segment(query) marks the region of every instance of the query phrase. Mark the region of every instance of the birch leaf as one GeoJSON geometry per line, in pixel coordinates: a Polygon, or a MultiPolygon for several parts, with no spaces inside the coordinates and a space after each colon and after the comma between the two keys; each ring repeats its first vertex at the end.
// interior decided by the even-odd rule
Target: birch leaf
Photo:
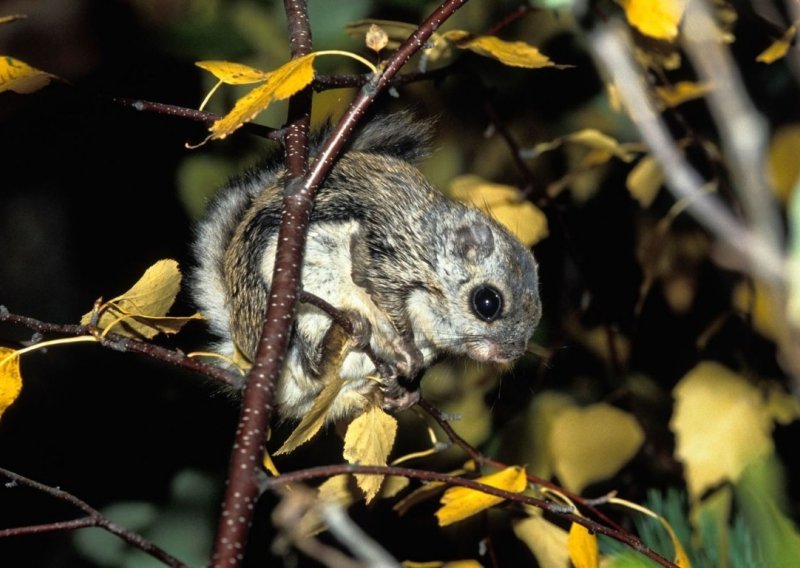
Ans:
{"type": "Polygon", "coordinates": [[[592,128],[588,128],[558,137],[551,141],[538,144],[531,150],[525,153],[527,157],[535,157],[543,153],[557,148],[566,143],[578,144],[600,152],[603,157],[594,159],[590,165],[598,165],[607,161],[614,156],[625,162],[630,162],[637,156],[641,145],[635,144],[621,143],[609,135],[592,128]]]}
{"type": "Polygon", "coordinates": [[[525,199],[521,192],[516,188],[511,186],[492,183],[474,175],[462,175],[452,180],[448,193],[456,200],[472,205],[482,210],[508,229],[528,247],[540,241],[548,236],[548,226],[547,219],[544,213],[534,205],[525,199]]]}
{"type": "Polygon", "coordinates": [[[9,56],[0,56],[0,92],[11,90],[20,94],[28,94],[37,91],[59,77],[35,68],[22,61],[9,56]]]}
{"type": "Polygon", "coordinates": [[[321,372],[321,380],[325,386],[317,396],[311,408],[303,417],[298,425],[274,455],[279,455],[289,453],[313,438],[327,420],[329,411],[344,385],[344,379],[338,375],[342,363],[352,346],[349,336],[339,326],[335,326],[325,351],[335,354],[324,362],[324,367],[321,372]]]}
{"type": "Polygon", "coordinates": [[[591,534],[584,526],[573,522],[570,529],[567,541],[567,546],[571,562],[575,568],[598,568],[599,564],[599,555],[597,538],[595,534],[591,534]]]}
{"type": "MultiPolygon", "coordinates": [[[[112,331],[130,337],[144,337],[149,339],[163,331],[168,332],[177,325],[179,321],[173,321],[168,325],[166,315],[174,302],[180,288],[181,274],[176,261],[171,259],[165,259],[157,262],[148,269],[132,288],[123,294],[111,300],[101,307],[97,327],[104,330],[110,327],[112,331]]],[[[80,324],[89,325],[95,312],[90,311],[82,316],[80,324]]],[[[184,319],[183,323],[199,316],[190,316],[186,318],[173,318],[177,320],[184,319]]]]}
{"type": "Polygon", "coordinates": [[[683,463],[690,497],[695,501],[707,490],[724,481],[736,481],[748,465],[775,452],[771,435],[775,418],[785,422],[798,417],[797,405],[782,405],[778,399],[792,396],[784,392],[782,397],[776,389],[768,390],[766,394],[743,377],[718,363],[707,361],[699,364],[680,380],[674,389],[675,409],[669,425],[676,438],[675,456],[683,463]]]}
{"type": "Polygon", "coordinates": [[[264,81],[270,77],[271,73],[267,72],[242,64],[226,61],[209,60],[196,62],[195,65],[211,73],[218,79],[224,83],[233,85],[238,84],[249,84],[264,81]]]}
{"type": "Polygon", "coordinates": [[[656,159],[651,155],[645,155],[630,172],[626,179],[626,186],[632,197],[638,201],[642,208],[646,208],[651,205],[658,193],[664,182],[664,176],[662,168],[656,159]]]}
{"type": "Polygon", "coordinates": [[[579,494],[590,483],[603,480],[612,476],[636,454],[644,441],[644,433],[635,418],[629,414],[605,403],[600,403],[581,408],[565,408],[554,419],[550,436],[550,444],[555,472],[564,487],[579,494]],[[602,428],[598,428],[598,424],[602,424],[602,428]]]}
{"type": "Polygon", "coordinates": [[[365,38],[365,45],[370,49],[378,53],[386,47],[389,41],[388,34],[379,26],[375,24],[372,24],[367,31],[365,38]]]}
{"type": "MultiPolygon", "coordinates": [[[[371,405],[366,411],[351,422],[345,435],[343,456],[349,463],[363,465],[376,465],[385,466],[395,440],[397,428],[397,420],[375,405],[371,405]]],[[[383,480],[383,476],[360,474],[355,474],[357,483],[364,493],[367,504],[377,495],[383,480]]]]}
{"type": "Polygon", "coordinates": [[[463,30],[452,30],[442,33],[443,38],[459,49],[466,49],[483,56],[495,59],[508,66],[519,67],[533,69],[548,67],[560,69],[568,68],[573,66],[556,64],[543,54],[535,47],[520,41],[507,42],[494,36],[475,36],[463,30]]]}
{"type": "Polygon", "coordinates": [[[316,54],[312,53],[305,56],[292,60],[270,73],[264,84],[256,87],[246,95],[237,101],[233,109],[226,115],[212,124],[210,128],[210,139],[223,139],[235,131],[245,123],[251,121],[274,101],[286,99],[310,84],[314,77],[313,62],[316,54]]]}
{"type": "Polygon", "coordinates": [[[526,544],[536,558],[539,565],[543,568],[564,568],[568,566],[570,560],[568,548],[568,532],[543,518],[542,513],[534,512],[530,517],[513,523],[513,529],[516,536],[526,544]]]}
{"type": "Polygon", "coordinates": [[[21,392],[22,382],[19,363],[20,359],[19,355],[14,355],[15,350],[4,347],[0,347],[0,418],[5,411],[17,398],[21,392]]]}
{"type": "Polygon", "coordinates": [[[788,28],[782,37],[775,41],[766,49],[756,57],[756,61],[767,64],[770,64],[784,57],[787,53],[797,33],[798,22],[796,22],[788,28]]]}
{"type": "MultiPolygon", "coordinates": [[[[443,506],[435,513],[440,526],[446,526],[474,515],[497,504],[501,503],[504,499],[499,497],[464,487],[452,487],[445,492],[440,501],[443,506]]],[[[518,466],[513,466],[487,476],[479,477],[476,481],[496,488],[516,493],[522,492],[527,487],[527,481],[525,469],[518,466]]]]}
{"type": "Polygon", "coordinates": [[[674,40],[678,34],[678,27],[686,7],[687,0],[617,0],[625,11],[628,22],[644,35],[658,39],[670,41],[674,40]]]}

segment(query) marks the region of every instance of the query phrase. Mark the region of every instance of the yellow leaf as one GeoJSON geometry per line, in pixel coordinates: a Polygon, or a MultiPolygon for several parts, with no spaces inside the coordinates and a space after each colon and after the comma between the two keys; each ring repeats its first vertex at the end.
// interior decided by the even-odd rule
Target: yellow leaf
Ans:
{"type": "Polygon", "coordinates": [[[545,238],[548,234],[547,218],[543,212],[527,200],[517,188],[511,186],[491,183],[475,175],[465,175],[457,177],[451,181],[449,193],[455,200],[470,204],[484,211],[509,230],[527,246],[531,246],[545,238]]]}
{"type": "Polygon", "coordinates": [[[526,544],[536,558],[538,565],[544,568],[563,568],[569,566],[568,534],[565,530],[544,519],[540,513],[534,511],[530,517],[513,523],[513,529],[516,536],[526,544]]]}
{"type": "Polygon", "coordinates": [[[300,422],[280,448],[274,454],[281,455],[291,452],[314,437],[327,419],[328,411],[344,385],[344,380],[337,375],[331,378],[317,397],[309,412],[303,416],[300,422]]]}
{"type": "Polygon", "coordinates": [[[20,359],[18,355],[13,355],[15,350],[3,347],[0,347],[0,417],[4,412],[15,401],[21,392],[22,384],[19,362],[20,359]]]}
{"type": "Polygon", "coordinates": [[[255,88],[246,95],[237,101],[233,109],[225,116],[212,124],[210,128],[211,134],[210,139],[223,139],[254,118],[274,101],[288,98],[310,84],[314,77],[313,62],[316,54],[312,53],[290,61],[269,74],[265,83],[255,88]]]}
{"type": "Polygon", "coordinates": [[[645,155],[634,167],[627,176],[626,182],[626,186],[632,197],[637,200],[644,209],[651,205],[655,198],[664,181],[664,176],[662,168],[656,159],[650,155],[645,155]]]}
{"type": "Polygon", "coordinates": [[[758,282],[752,287],[745,282],[740,282],[733,290],[732,303],[738,310],[751,316],[753,326],[759,333],[768,338],[773,339],[779,337],[779,331],[776,327],[778,317],[780,317],[775,299],[766,285],[758,282]]]}
{"type": "Polygon", "coordinates": [[[781,38],[775,41],[765,50],[756,57],[756,61],[769,64],[784,57],[787,53],[793,40],[797,33],[798,22],[796,22],[791,26],[789,27],[781,38]]]}
{"type": "Polygon", "coordinates": [[[22,14],[15,14],[13,15],[4,16],[0,17],[0,25],[9,23],[23,19],[27,18],[27,16],[22,14]]]}
{"type": "Polygon", "coordinates": [[[350,505],[355,502],[356,497],[351,489],[351,477],[348,473],[334,476],[328,479],[318,487],[319,498],[324,501],[334,503],[346,508],[350,505]]]}
{"type": "Polygon", "coordinates": [[[592,534],[583,526],[573,522],[570,528],[567,544],[570,559],[575,568],[598,568],[599,564],[599,556],[597,539],[596,535],[592,534]]]}
{"type": "Polygon", "coordinates": [[[610,157],[614,156],[626,162],[632,161],[637,155],[640,148],[640,144],[621,143],[610,136],[592,128],[587,128],[555,139],[551,141],[538,144],[529,152],[529,157],[535,157],[543,153],[557,148],[566,142],[578,144],[603,153],[591,158],[584,165],[596,165],[606,162],[610,157]]]}
{"type": "Polygon", "coordinates": [[[676,457],[683,463],[689,496],[695,501],[708,489],[724,481],[736,481],[748,464],[775,452],[771,435],[774,417],[784,416],[780,405],[768,404],[762,392],[744,378],[716,362],[707,361],[699,364],[680,380],[673,392],[675,406],[670,425],[676,440],[676,457]]]}
{"type": "Polygon", "coordinates": [[[533,69],[548,67],[562,69],[572,67],[571,65],[560,65],[553,62],[535,47],[520,41],[508,42],[493,36],[475,36],[463,30],[453,30],[442,33],[443,38],[460,49],[466,49],[483,56],[493,58],[509,66],[533,69]]]}
{"type": "Polygon", "coordinates": [[[668,533],[674,549],[675,551],[675,558],[674,563],[680,568],[691,568],[691,563],[680,541],[671,526],[665,518],[661,516],[657,517],[668,533]]]}
{"type": "Polygon", "coordinates": [[[409,478],[397,476],[388,476],[384,481],[380,489],[379,498],[391,498],[395,496],[408,486],[410,482],[409,478]]]}
{"type": "MultiPolygon", "coordinates": [[[[452,487],[445,492],[440,500],[442,507],[435,513],[440,526],[446,526],[469,517],[502,502],[503,498],[463,487],[452,487]]],[[[513,466],[487,476],[480,477],[476,481],[496,488],[516,493],[522,492],[527,487],[527,481],[525,469],[518,466],[513,466]]]]}
{"type": "Polygon", "coordinates": [[[628,21],[643,34],[658,39],[672,41],[678,36],[678,27],[686,7],[687,0],[617,0],[624,9],[628,21]]]}
{"type": "Polygon", "coordinates": [[[525,430],[514,434],[509,442],[516,445],[522,449],[521,458],[517,460],[527,464],[528,470],[531,474],[548,480],[553,474],[552,455],[550,444],[550,434],[555,418],[563,409],[574,406],[571,398],[565,394],[549,390],[547,390],[535,396],[530,403],[524,419],[525,430]],[[525,436],[521,441],[520,436],[525,436]]]}
{"type": "Polygon", "coordinates": [[[267,72],[245,65],[233,62],[209,60],[196,62],[195,65],[211,73],[221,81],[227,84],[249,84],[263,81],[268,79],[271,73],[267,72]]]}
{"type": "Polygon", "coordinates": [[[34,68],[22,61],[9,56],[0,56],[0,93],[9,90],[22,94],[28,94],[38,90],[50,83],[50,81],[57,78],[56,76],[38,69],[34,68]]]}
{"type": "Polygon", "coordinates": [[[555,472],[564,487],[579,494],[588,484],[610,478],[637,453],[644,440],[643,430],[633,416],[606,403],[598,403],[582,408],[565,408],[554,419],[550,436],[550,445],[555,472]],[[602,424],[602,428],[598,428],[598,424],[602,424]]]}
{"type": "Polygon", "coordinates": [[[770,142],[768,154],[768,175],[777,196],[784,205],[788,202],[796,183],[800,177],[800,161],[798,157],[800,153],[800,123],[795,122],[779,127],[774,133],[770,142]]]}
{"type": "Polygon", "coordinates": [[[367,32],[365,38],[365,43],[367,47],[377,53],[384,49],[387,45],[389,41],[388,34],[379,26],[375,24],[371,24],[367,32]]]}
{"type": "MultiPolygon", "coordinates": [[[[378,465],[385,466],[395,440],[397,425],[396,419],[389,415],[376,405],[371,405],[366,411],[351,422],[345,435],[343,456],[349,463],[364,465],[378,465]]],[[[375,475],[355,474],[356,481],[364,493],[367,504],[374,498],[381,486],[383,480],[382,476],[375,475]]]]}
{"type": "Polygon", "coordinates": [[[269,452],[265,448],[264,454],[262,460],[262,464],[267,471],[272,475],[276,477],[280,475],[280,474],[275,465],[269,452]]]}
{"type": "MultiPolygon", "coordinates": [[[[159,261],[150,267],[131,289],[101,306],[97,327],[104,330],[112,326],[111,331],[127,336],[151,338],[170,327],[165,317],[172,305],[180,288],[181,276],[177,262],[171,259],[165,259],[159,261]],[[148,318],[153,319],[152,323],[147,321],[148,318]]],[[[88,325],[94,314],[92,310],[81,318],[81,324],[88,325]]],[[[197,319],[198,315],[183,319],[197,319]]],[[[169,324],[174,328],[175,322],[169,324]]]]}
{"type": "Polygon", "coordinates": [[[662,103],[669,108],[673,108],[685,102],[703,97],[713,89],[712,85],[708,83],[700,83],[689,81],[680,81],[676,83],[668,86],[660,86],[655,88],[656,93],[662,103]]]}

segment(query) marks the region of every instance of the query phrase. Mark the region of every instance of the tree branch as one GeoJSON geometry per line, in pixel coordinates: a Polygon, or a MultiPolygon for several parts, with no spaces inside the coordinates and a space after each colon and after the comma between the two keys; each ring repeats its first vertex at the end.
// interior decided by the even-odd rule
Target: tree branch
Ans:
{"type": "MultiPolygon", "coordinates": [[[[348,136],[361,116],[412,55],[423,47],[434,31],[467,0],[446,0],[398,49],[388,60],[384,72],[365,85],[328,138],[307,175],[290,182],[285,189],[283,213],[278,233],[278,244],[266,316],[254,363],[248,377],[245,397],[232,455],[223,513],[217,536],[212,565],[226,568],[240,566],[258,492],[257,481],[267,428],[273,411],[275,388],[289,343],[290,329],[297,303],[303,254],[310,215],[316,193],[341,151],[348,136]]],[[[288,14],[293,20],[289,25],[292,34],[300,34],[304,24],[300,20],[305,10],[305,2],[290,2],[290,10],[300,10],[288,14]]],[[[303,44],[299,38],[294,38],[294,46],[303,44]]]]}
{"type": "Polygon", "coordinates": [[[646,546],[640,539],[625,531],[618,530],[565,510],[561,505],[541,499],[496,488],[473,480],[442,473],[408,468],[388,466],[374,466],[341,464],[310,468],[280,475],[263,481],[265,489],[272,489],[292,483],[323,477],[330,477],[343,474],[365,474],[403,477],[429,482],[433,481],[442,482],[450,486],[461,486],[501,498],[509,501],[537,507],[563,519],[583,526],[593,533],[606,535],[625,544],[665,567],[670,568],[677,568],[676,565],[646,546]]]}
{"type": "Polygon", "coordinates": [[[75,520],[1,530],[0,536],[15,536],[81,528],[90,526],[102,528],[167,565],[176,568],[189,568],[185,564],[162,549],[138,534],[113,523],[99,511],[72,494],[57,488],[46,485],[6,469],[0,467],[0,475],[7,477],[15,483],[23,485],[50,495],[60,500],[68,503],[85,512],[87,516],[75,520]]]}

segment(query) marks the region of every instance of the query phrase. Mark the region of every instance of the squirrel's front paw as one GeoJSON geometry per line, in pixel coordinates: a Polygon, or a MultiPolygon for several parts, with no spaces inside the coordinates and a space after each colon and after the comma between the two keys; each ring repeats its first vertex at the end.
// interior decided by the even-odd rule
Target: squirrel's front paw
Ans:
{"type": "Polygon", "coordinates": [[[389,381],[380,386],[383,396],[381,406],[383,410],[391,413],[395,413],[406,409],[418,403],[420,399],[420,391],[418,385],[412,391],[395,381],[389,381]]]}
{"type": "Polygon", "coordinates": [[[410,380],[414,381],[423,370],[424,366],[424,356],[417,346],[409,338],[403,337],[399,337],[394,342],[393,347],[398,358],[394,365],[401,376],[407,377],[410,380]]]}

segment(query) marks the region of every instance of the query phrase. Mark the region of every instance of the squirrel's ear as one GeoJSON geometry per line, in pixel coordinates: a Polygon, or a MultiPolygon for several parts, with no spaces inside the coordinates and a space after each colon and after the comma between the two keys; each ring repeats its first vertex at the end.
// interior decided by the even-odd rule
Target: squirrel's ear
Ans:
{"type": "Polygon", "coordinates": [[[414,163],[424,158],[429,152],[433,134],[433,121],[418,119],[410,111],[401,111],[377,117],[369,122],[357,133],[352,141],[351,150],[386,155],[414,163]]]}
{"type": "Polygon", "coordinates": [[[479,221],[472,221],[457,228],[455,232],[455,243],[456,251],[464,258],[471,261],[478,261],[487,257],[493,253],[494,249],[494,237],[491,229],[486,223],[479,221]]]}

